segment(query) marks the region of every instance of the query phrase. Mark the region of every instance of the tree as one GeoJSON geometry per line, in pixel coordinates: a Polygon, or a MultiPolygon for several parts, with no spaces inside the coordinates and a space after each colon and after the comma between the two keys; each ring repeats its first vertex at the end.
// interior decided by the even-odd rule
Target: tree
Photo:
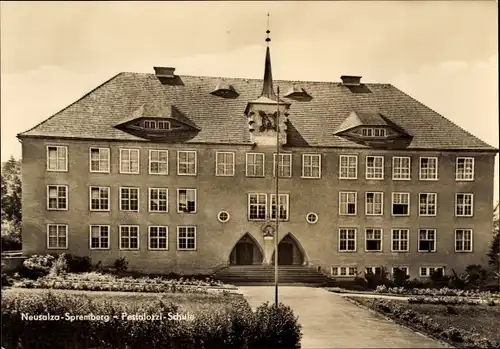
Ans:
{"type": "Polygon", "coordinates": [[[15,159],[11,156],[9,160],[2,165],[1,172],[1,219],[2,241],[1,250],[17,250],[21,248],[21,223],[22,215],[21,200],[22,194],[21,171],[21,161],[15,159]]]}
{"type": "Polygon", "coordinates": [[[498,202],[494,211],[494,218],[493,227],[494,225],[493,233],[493,237],[488,255],[489,259],[489,264],[498,274],[500,271],[500,229],[499,206],[498,202]]]}
{"type": "Polygon", "coordinates": [[[1,171],[1,203],[2,207],[1,214],[1,221],[11,223],[15,225],[21,224],[22,214],[21,200],[22,194],[21,169],[21,161],[15,159],[11,156],[9,160],[3,164],[1,171]]]}

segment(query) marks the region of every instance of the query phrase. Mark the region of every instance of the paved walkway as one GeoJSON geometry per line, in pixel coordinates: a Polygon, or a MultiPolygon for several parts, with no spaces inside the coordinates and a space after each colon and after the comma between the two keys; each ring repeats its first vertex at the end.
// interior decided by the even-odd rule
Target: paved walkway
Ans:
{"type": "MultiPolygon", "coordinates": [[[[353,304],[340,295],[318,288],[291,286],[282,286],[279,290],[279,301],[292,307],[302,326],[303,337],[302,342],[302,349],[359,348],[442,348],[449,347],[442,343],[431,339],[387,320],[380,316],[353,304]]],[[[253,308],[266,301],[274,302],[274,286],[243,286],[239,289],[253,308]]]]}

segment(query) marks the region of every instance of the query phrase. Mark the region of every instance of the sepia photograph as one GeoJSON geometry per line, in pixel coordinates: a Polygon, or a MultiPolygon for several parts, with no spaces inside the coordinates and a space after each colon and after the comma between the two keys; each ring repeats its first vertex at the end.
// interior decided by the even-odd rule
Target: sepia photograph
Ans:
{"type": "Polygon", "coordinates": [[[498,3],[492,0],[459,1],[0,1],[1,233],[1,349],[271,349],[386,348],[500,348],[500,301],[498,3]]]}

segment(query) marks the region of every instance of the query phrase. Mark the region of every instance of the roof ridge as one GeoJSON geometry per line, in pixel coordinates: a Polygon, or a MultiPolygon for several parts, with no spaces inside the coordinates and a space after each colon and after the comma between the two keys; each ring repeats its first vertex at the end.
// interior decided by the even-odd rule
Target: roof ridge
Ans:
{"type": "MultiPolygon", "coordinates": [[[[237,77],[223,76],[195,75],[185,74],[180,74],[179,77],[200,78],[230,80],[240,80],[244,81],[248,80],[257,81],[262,81],[264,80],[261,78],[237,77]]],[[[342,81],[329,81],[307,80],[295,80],[277,79],[273,79],[273,82],[301,83],[327,84],[342,84],[342,81]]],[[[140,75],[155,76],[155,73],[133,72],[122,72],[122,74],[131,74],[140,75]]],[[[388,85],[393,86],[389,83],[377,82],[369,82],[361,84],[368,85],[388,85]]]]}
{"type": "Polygon", "coordinates": [[[487,146],[492,148],[498,150],[497,148],[489,144],[483,140],[466,130],[454,122],[450,119],[447,118],[435,110],[424,104],[416,99],[412,96],[396,87],[396,86],[392,85],[392,87],[418,104],[423,107],[431,111],[437,115],[442,119],[450,123],[464,132],[468,135],[483,143],[484,146],[487,146]]]}
{"type": "Polygon", "coordinates": [[[59,114],[63,112],[72,106],[78,103],[85,98],[96,91],[104,86],[116,78],[120,75],[124,74],[122,72],[113,76],[96,87],[83,95],[83,96],[77,99],[77,100],[58,111],[46,119],[37,124],[33,127],[25,131],[19,133],[15,136],[18,137],[23,136],[23,134],[35,129],[43,124],[47,122],[59,114]]]}

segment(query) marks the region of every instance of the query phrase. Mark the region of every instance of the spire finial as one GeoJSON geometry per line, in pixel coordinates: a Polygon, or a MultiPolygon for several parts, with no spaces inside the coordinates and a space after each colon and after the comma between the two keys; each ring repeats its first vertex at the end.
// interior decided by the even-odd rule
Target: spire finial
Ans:
{"type": "Polygon", "coordinates": [[[271,40],[269,36],[270,32],[269,25],[269,11],[267,14],[267,28],[266,32],[267,36],[265,42],[266,40],[267,45],[269,45],[269,43],[271,40]]]}

